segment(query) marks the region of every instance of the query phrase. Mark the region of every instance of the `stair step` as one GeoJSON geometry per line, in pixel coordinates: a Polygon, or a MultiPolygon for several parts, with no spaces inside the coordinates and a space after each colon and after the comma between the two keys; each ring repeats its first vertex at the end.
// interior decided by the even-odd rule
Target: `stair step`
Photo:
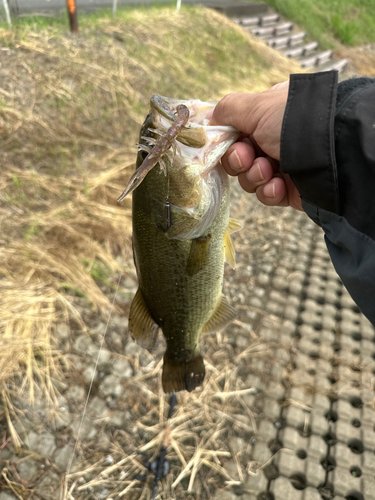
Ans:
{"type": "Polygon", "coordinates": [[[269,46],[277,50],[283,50],[283,54],[287,57],[296,59],[301,66],[306,69],[314,68],[312,71],[321,71],[336,70],[340,72],[346,69],[348,62],[345,58],[339,61],[331,61],[332,50],[319,51],[319,47],[318,42],[314,41],[304,44],[305,32],[292,33],[294,26],[292,22],[287,21],[281,22],[282,18],[280,14],[256,13],[248,16],[243,15],[236,17],[235,22],[240,25],[247,31],[267,42],[269,46]]]}
{"type": "Polygon", "coordinates": [[[261,27],[251,28],[251,32],[256,36],[264,38],[269,37],[278,36],[289,33],[293,28],[293,22],[286,22],[272,26],[261,27]]]}
{"type": "Polygon", "coordinates": [[[279,22],[281,19],[281,15],[279,14],[269,14],[271,15],[260,16],[259,26],[265,26],[279,22]]]}
{"type": "Polygon", "coordinates": [[[260,17],[249,17],[247,18],[241,18],[235,19],[235,22],[240,25],[244,27],[260,26],[260,17]]]}
{"type": "Polygon", "coordinates": [[[318,42],[314,41],[297,47],[286,50],[284,53],[285,56],[291,58],[295,58],[305,56],[307,55],[318,47],[318,42]]]}
{"type": "MultiPolygon", "coordinates": [[[[252,1],[230,0],[225,1],[215,0],[208,0],[204,5],[217,11],[231,18],[239,18],[243,16],[248,16],[246,17],[254,16],[266,15],[269,10],[267,3],[252,1]]],[[[190,0],[184,0],[188,3],[195,3],[190,0]]]]}
{"type": "Polygon", "coordinates": [[[332,50],[328,50],[326,51],[313,53],[306,57],[298,59],[297,60],[301,67],[305,68],[306,69],[323,64],[328,61],[329,61],[332,55],[332,50]]]}
{"type": "Polygon", "coordinates": [[[263,26],[274,25],[281,20],[281,15],[277,14],[273,14],[271,15],[260,16],[252,17],[242,17],[235,20],[236,23],[241,25],[242,26],[250,27],[251,26],[263,26]]]}
{"type": "Polygon", "coordinates": [[[340,72],[344,71],[348,63],[348,59],[341,59],[343,60],[335,61],[329,61],[317,67],[316,70],[317,72],[324,71],[337,70],[340,74],[340,72]]]}
{"type": "Polygon", "coordinates": [[[274,37],[267,40],[267,44],[271,47],[276,49],[280,49],[288,47],[293,47],[301,43],[306,34],[305,32],[300,32],[292,34],[286,36],[274,37]]]}

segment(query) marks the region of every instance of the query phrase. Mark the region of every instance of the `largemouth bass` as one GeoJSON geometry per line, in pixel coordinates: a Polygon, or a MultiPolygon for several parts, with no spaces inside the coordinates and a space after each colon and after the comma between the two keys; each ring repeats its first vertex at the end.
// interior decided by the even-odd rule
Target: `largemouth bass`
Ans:
{"type": "Polygon", "coordinates": [[[139,287],[131,305],[129,320],[129,328],[134,339],[144,347],[151,348],[156,341],[159,327],[165,336],[167,345],[163,365],[162,384],[165,392],[185,390],[191,391],[202,384],[205,374],[204,362],[199,348],[199,337],[201,333],[215,332],[230,323],[235,318],[235,311],[222,294],[224,259],[234,266],[234,250],[229,233],[241,228],[239,223],[229,218],[229,180],[219,160],[240,134],[234,127],[210,126],[207,117],[216,103],[197,100],[183,101],[154,95],[151,99],[151,109],[141,129],[136,169],[120,200],[133,190],[133,254],[139,282],[139,287]]]}

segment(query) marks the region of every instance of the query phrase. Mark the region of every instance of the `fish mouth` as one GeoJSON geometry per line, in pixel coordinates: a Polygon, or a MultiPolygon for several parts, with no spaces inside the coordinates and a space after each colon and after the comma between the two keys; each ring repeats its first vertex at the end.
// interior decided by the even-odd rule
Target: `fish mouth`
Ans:
{"type": "Polygon", "coordinates": [[[189,122],[202,126],[208,125],[210,119],[206,116],[213,114],[211,112],[218,102],[212,101],[204,102],[197,99],[184,100],[180,99],[170,98],[158,95],[153,95],[150,100],[150,104],[151,108],[170,121],[175,120],[175,109],[180,104],[184,104],[190,111],[189,122]]]}
{"type": "Polygon", "coordinates": [[[238,139],[240,132],[233,127],[229,126],[210,125],[210,120],[217,101],[209,101],[205,102],[198,99],[183,100],[183,99],[170,98],[158,95],[151,96],[150,104],[153,124],[157,127],[167,130],[173,123],[176,116],[175,111],[177,106],[181,104],[185,105],[189,110],[189,119],[185,126],[178,135],[176,140],[184,145],[197,150],[203,148],[208,152],[216,149],[215,154],[211,155],[211,165],[216,163],[234,141],[238,139]],[[217,149],[215,148],[220,144],[222,145],[217,149]]]}

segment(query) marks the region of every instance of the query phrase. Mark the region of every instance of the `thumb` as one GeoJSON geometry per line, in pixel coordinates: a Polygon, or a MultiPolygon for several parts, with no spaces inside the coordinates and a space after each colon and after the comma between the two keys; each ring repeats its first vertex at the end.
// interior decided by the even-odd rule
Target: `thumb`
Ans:
{"type": "Polygon", "coordinates": [[[239,93],[232,93],[225,96],[216,106],[213,111],[212,117],[210,121],[210,125],[229,125],[234,127],[244,133],[251,135],[256,128],[259,120],[256,116],[256,104],[259,94],[239,93]]]}

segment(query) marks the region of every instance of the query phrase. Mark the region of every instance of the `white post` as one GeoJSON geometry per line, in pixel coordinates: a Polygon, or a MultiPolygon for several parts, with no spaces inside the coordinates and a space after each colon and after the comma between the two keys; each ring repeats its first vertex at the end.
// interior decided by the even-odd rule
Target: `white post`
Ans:
{"type": "Polygon", "coordinates": [[[117,12],[117,0],[113,0],[113,17],[115,17],[117,12]]]}
{"type": "Polygon", "coordinates": [[[3,0],[4,10],[5,10],[8,24],[10,30],[12,29],[12,25],[10,13],[9,9],[8,2],[7,0],[3,0]]]}
{"type": "Polygon", "coordinates": [[[181,0],[177,0],[177,6],[176,7],[177,11],[179,11],[181,6],[181,0]]]}

